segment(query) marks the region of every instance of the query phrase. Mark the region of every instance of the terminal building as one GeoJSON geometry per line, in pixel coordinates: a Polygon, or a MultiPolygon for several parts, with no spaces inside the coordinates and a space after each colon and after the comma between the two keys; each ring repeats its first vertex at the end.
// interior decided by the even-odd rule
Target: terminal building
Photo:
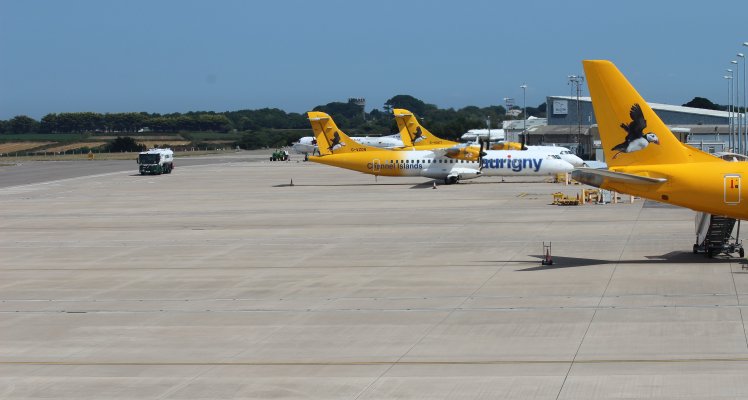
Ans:
{"type": "MultiPolygon", "coordinates": [[[[585,159],[593,159],[604,161],[594,113],[590,97],[560,96],[547,96],[546,101],[547,124],[528,126],[528,144],[549,144],[553,143],[570,148],[573,151],[583,155],[585,159]]],[[[647,103],[680,140],[704,151],[713,153],[727,150],[729,134],[729,112],[655,103],[647,103]]],[[[507,131],[507,138],[512,141],[513,135],[509,132],[517,132],[513,129],[507,131]]],[[[522,120],[512,122],[518,122],[521,128],[522,120]]],[[[512,127],[518,127],[516,123],[512,127]]]]}

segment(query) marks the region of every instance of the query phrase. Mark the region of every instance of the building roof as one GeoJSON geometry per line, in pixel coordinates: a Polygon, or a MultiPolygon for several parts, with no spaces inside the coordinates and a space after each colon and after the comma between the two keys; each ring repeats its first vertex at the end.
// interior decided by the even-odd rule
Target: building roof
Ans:
{"type": "Polygon", "coordinates": [[[544,126],[548,124],[547,118],[530,117],[526,120],[506,120],[502,122],[502,128],[506,130],[522,130],[526,126],[528,130],[540,126],[544,126]]]}
{"type": "MultiPolygon", "coordinates": [[[[730,114],[726,111],[721,111],[672,105],[666,104],[646,102],[654,110],[668,111],[675,112],[693,114],[717,117],[725,118],[729,118],[730,114]]],[[[550,96],[548,98],[569,100],[576,101],[577,97],[573,96],[550,96]]],[[[591,97],[584,97],[580,96],[579,100],[583,102],[591,102],[591,97]]]]}

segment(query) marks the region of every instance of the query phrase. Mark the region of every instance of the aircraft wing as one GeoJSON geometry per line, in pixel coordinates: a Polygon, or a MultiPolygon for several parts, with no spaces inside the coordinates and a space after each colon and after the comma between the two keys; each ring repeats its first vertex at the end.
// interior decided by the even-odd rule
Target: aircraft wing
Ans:
{"type": "Polygon", "coordinates": [[[661,184],[668,180],[664,178],[657,178],[618,172],[603,169],[585,168],[578,168],[572,171],[572,179],[591,186],[600,187],[604,181],[634,184],[661,184]]]}

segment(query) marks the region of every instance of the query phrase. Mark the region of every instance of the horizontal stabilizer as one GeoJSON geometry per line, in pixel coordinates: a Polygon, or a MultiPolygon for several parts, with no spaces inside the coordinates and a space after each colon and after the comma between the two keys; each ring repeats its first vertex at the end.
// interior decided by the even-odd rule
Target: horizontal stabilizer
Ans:
{"type": "Polygon", "coordinates": [[[582,183],[597,187],[600,187],[604,181],[634,184],[660,184],[668,181],[664,178],[656,178],[612,171],[603,169],[585,168],[578,168],[572,171],[572,179],[582,183]]]}

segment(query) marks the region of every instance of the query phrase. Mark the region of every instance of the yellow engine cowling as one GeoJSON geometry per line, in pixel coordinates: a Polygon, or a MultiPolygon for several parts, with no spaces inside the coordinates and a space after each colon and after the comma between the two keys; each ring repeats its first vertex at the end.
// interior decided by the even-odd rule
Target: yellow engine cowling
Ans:
{"type": "Polygon", "coordinates": [[[492,145],[491,146],[491,150],[523,150],[522,144],[518,142],[499,142],[492,145]]]}
{"type": "Polygon", "coordinates": [[[474,145],[468,146],[454,147],[446,150],[446,156],[455,159],[459,159],[469,161],[477,161],[480,159],[480,155],[481,151],[480,146],[474,145]]]}

